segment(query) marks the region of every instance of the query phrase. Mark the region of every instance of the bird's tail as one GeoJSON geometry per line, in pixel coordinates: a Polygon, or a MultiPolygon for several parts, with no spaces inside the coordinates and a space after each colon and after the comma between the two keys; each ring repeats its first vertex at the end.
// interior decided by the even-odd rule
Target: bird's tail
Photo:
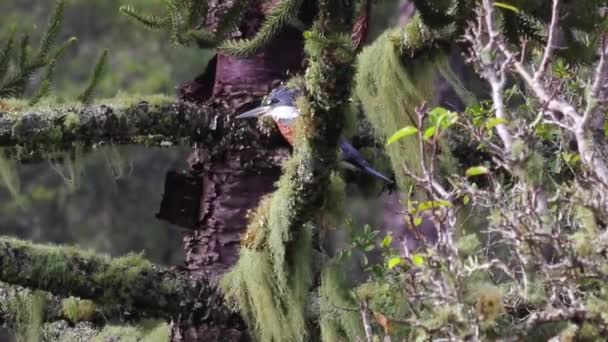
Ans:
{"type": "Polygon", "coordinates": [[[363,166],[363,171],[371,175],[388,183],[388,184],[392,184],[394,182],[393,181],[378,171],[373,168],[369,166],[363,166]]]}

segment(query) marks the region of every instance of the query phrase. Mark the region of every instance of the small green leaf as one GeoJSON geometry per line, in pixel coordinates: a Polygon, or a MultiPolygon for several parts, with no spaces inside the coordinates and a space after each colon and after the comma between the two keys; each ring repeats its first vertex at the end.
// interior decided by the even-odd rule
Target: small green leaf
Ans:
{"type": "Polygon", "coordinates": [[[507,120],[500,118],[495,117],[487,120],[485,125],[487,129],[491,129],[495,127],[500,124],[506,124],[507,122],[507,120]]]}
{"type": "Polygon", "coordinates": [[[423,255],[419,254],[414,254],[411,256],[411,260],[414,265],[418,267],[422,266],[424,263],[424,259],[423,255]]]}
{"type": "Polygon", "coordinates": [[[483,175],[489,173],[489,171],[486,167],[480,166],[475,166],[477,167],[472,167],[466,170],[465,175],[468,177],[483,175]]]}
{"type": "Polygon", "coordinates": [[[386,235],[382,242],[382,246],[386,248],[388,248],[391,244],[393,240],[392,236],[390,235],[386,235]]]}
{"type": "Polygon", "coordinates": [[[435,201],[428,201],[420,203],[417,209],[418,213],[429,209],[435,208],[446,207],[451,207],[452,205],[449,201],[441,200],[437,200],[435,201]]]}
{"type": "Polygon", "coordinates": [[[428,128],[427,128],[424,133],[424,139],[428,140],[434,136],[437,130],[437,128],[436,126],[432,126],[428,128]]]}
{"type": "Polygon", "coordinates": [[[464,195],[462,201],[463,199],[463,204],[466,205],[469,203],[470,199],[471,198],[467,195],[464,195]]]}
{"type": "Polygon", "coordinates": [[[429,113],[429,117],[431,121],[434,125],[439,125],[440,121],[444,119],[448,116],[449,112],[448,110],[442,107],[434,107],[429,113]]]}
{"type": "Polygon", "coordinates": [[[389,145],[403,138],[414,134],[418,132],[418,128],[411,126],[407,126],[403,128],[394,133],[387,141],[387,145],[389,145]]]}
{"type": "Polygon", "coordinates": [[[393,269],[399,265],[400,265],[403,263],[403,259],[399,257],[394,257],[390,259],[389,259],[387,263],[387,267],[390,269],[393,269]]]}
{"type": "Polygon", "coordinates": [[[419,226],[422,222],[422,217],[418,217],[420,216],[414,218],[414,224],[415,226],[419,226]]]}
{"type": "Polygon", "coordinates": [[[494,2],[494,6],[508,10],[512,11],[516,13],[519,13],[520,11],[517,7],[501,2],[494,2]]]}

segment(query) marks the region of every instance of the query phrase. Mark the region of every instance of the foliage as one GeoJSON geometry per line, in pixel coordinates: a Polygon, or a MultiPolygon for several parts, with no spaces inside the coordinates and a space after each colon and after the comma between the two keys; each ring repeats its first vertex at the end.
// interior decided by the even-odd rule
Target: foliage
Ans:
{"type": "Polygon", "coordinates": [[[104,50],[98,59],[96,63],[90,80],[88,85],[83,92],[78,98],[83,104],[87,105],[91,104],[93,97],[93,93],[106,71],[106,67],[108,56],[108,50],[104,50]]]}
{"type": "Polygon", "coordinates": [[[207,6],[206,1],[190,0],[186,1],[176,0],[165,0],[166,15],[162,16],[150,15],[143,14],[130,5],[121,6],[120,11],[125,15],[135,20],[148,29],[165,29],[169,34],[170,41],[174,44],[179,45],[185,45],[196,44],[202,48],[215,47],[227,37],[236,27],[243,17],[250,3],[249,0],[235,2],[222,17],[214,32],[209,31],[200,25],[207,12],[207,6]],[[185,16],[188,20],[183,20],[185,16]]]}
{"type": "Polygon", "coordinates": [[[33,75],[39,70],[44,68],[45,72],[38,90],[30,102],[34,104],[49,93],[55,70],[55,65],[57,60],[75,40],[73,37],[67,40],[57,48],[55,48],[56,42],[63,19],[65,2],[62,0],[57,0],[54,11],[49,20],[48,26],[41,39],[37,53],[33,56],[30,56],[29,35],[25,34],[22,38],[18,47],[16,45],[14,39],[14,33],[11,33],[7,41],[0,52],[0,98],[13,97],[23,97],[29,82],[33,75]],[[11,63],[15,56],[17,60],[16,63],[11,63]]]}
{"type": "MultiPolygon", "coordinates": [[[[411,148],[417,139],[418,164],[401,164],[405,175],[422,191],[428,194],[430,200],[421,202],[409,197],[407,214],[417,227],[416,215],[424,213],[433,219],[440,237],[420,254],[401,246],[399,252],[390,249],[392,238],[387,236],[377,248],[365,231],[346,252],[379,248],[385,263],[367,266],[372,278],[357,289],[362,312],[374,313],[375,321],[367,324],[374,335],[411,340],[439,339],[486,340],[515,338],[530,339],[604,339],[606,334],[588,327],[607,325],[601,308],[608,300],[604,283],[608,266],[602,256],[606,247],[604,241],[608,211],[606,193],[608,171],[603,128],[591,124],[592,116],[604,116],[606,94],[593,85],[606,77],[606,52],[603,46],[593,46],[600,56],[596,66],[565,67],[565,59],[546,60],[553,52],[547,47],[531,50],[531,58],[517,61],[507,35],[492,35],[499,30],[494,18],[507,14],[496,15],[491,1],[485,1],[478,9],[478,20],[466,30],[465,40],[470,44],[469,59],[491,90],[492,101],[472,105],[463,113],[453,113],[441,108],[427,107],[423,98],[415,102],[414,117],[384,137],[392,147],[402,143],[411,148]],[[435,152],[451,131],[471,137],[480,152],[490,155],[482,164],[456,170],[448,175],[433,172],[438,168],[435,152]],[[468,205],[487,213],[487,221],[479,231],[466,233],[458,216],[468,205]],[[547,95],[552,84],[559,84],[558,95],[547,95]],[[507,77],[518,79],[511,88],[505,88],[507,77]],[[565,141],[577,141],[574,149],[565,141]]],[[[372,93],[374,82],[358,88],[364,106],[375,99],[362,96],[372,93]]],[[[381,128],[381,122],[372,115],[370,121],[381,128]]],[[[546,46],[555,43],[550,35],[546,46]]]]}
{"type": "Polygon", "coordinates": [[[24,289],[13,289],[12,294],[1,302],[0,307],[5,314],[6,312],[9,316],[5,317],[15,328],[15,334],[17,342],[33,342],[40,341],[45,312],[48,299],[46,293],[39,291],[32,291],[24,289]]]}
{"type": "Polygon", "coordinates": [[[228,41],[219,46],[219,50],[226,53],[237,56],[243,56],[252,55],[274,38],[289,22],[296,19],[303,0],[281,0],[272,10],[268,15],[262,26],[253,38],[240,41],[228,41]]]}

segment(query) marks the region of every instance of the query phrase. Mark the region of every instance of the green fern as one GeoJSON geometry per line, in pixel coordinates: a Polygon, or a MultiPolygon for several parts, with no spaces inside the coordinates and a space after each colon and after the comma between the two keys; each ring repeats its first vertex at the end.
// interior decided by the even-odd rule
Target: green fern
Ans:
{"type": "Polygon", "coordinates": [[[182,38],[183,31],[183,18],[179,9],[172,0],[166,0],[165,3],[168,13],[168,18],[169,26],[168,24],[169,36],[170,40],[173,44],[178,45],[184,45],[184,42],[182,38]]]}
{"type": "Polygon", "coordinates": [[[220,44],[230,33],[234,31],[241,20],[250,4],[251,0],[243,0],[233,5],[222,17],[215,32],[211,32],[205,29],[190,30],[187,34],[187,39],[197,44],[198,47],[203,48],[213,48],[220,44]]]}
{"type": "Polygon", "coordinates": [[[37,58],[38,62],[44,61],[47,57],[55,43],[55,41],[59,33],[63,20],[65,1],[63,0],[57,0],[53,14],[49,20],[48,27],[43,36],[41,41],[37,58]]]}
{"type": "Polygon", "coordinates": [[[82,94],[78,98],[83,104],[88,105],[92,102],[93,94],[99,83],[106,71],[106,67],[108,55],[108,50],[104,50],[98,59],[88,85],[82,94]]]}
{"type": "Polygon", "coordinates": [[[133,7],[129,5],[124,5],[119,8],[121,13],[135,20],[140,23],[146,28],[150,30],[159,30],[166,26],[168,22],[166,18],[154,15],[145,15],[141,14],[133,7]]]}
{"type": "Polygon", "coordinates": [[[39,95],[46,96],[51,85],[53,71],[56,61],[75,40],[75,38],[71,38],[67,40],[56,50],[52,51],[59,33],[63,18],[65,0],[57,0],[54,11],[49,20],[48,26],[42,37],[37,53],[34,58],[30,58],[30,39],[27,33],[21,39],[18,47],[15,46],[15,41],[14,34],[10,35],[3,49],[0,53],[0,98],[5,97],[22,97],[32,76],[43,68],[47,68],[41,86],[32,100],[36,102],[40,99],[39,95]],[[14,57],[17,61],[16,65],[11,68],[11,61],[14,57]],[[12,76],[8,71],[14,70],[12,76]]]}
{"type": "Polygon", "coordinates": [[[303,1],[301,0],[283,0],[276,5],[266,19],[256,36],[251,39],[247,39],[238,41],[231,40],[220,45],[219,50],[226,53],[236,56],[246,56],[251,55],[257,52],[278,34],[291,20],[296,18],[303,1]]]}
{"type": "Polygon", "coordinates": [[[29,41],[29,34],[25,34],[21,40],[19,58],[19,68],[20,72],[23,72],[27,66],[29,55],[28,57],[29,41]]]}
{"type": "Polygon", "coordinates": [[[0,82],[5,77],[8,71],[12,52],[14,43],[14,30],[9,36],[3,48],[0,52],[0,82]]]}
{"type": "Polygon", "coordinates": [[[35,93],[28,102],[30,105],[34,105],[40,101],[43,98],[49,95],[50,91],[51,91],[53,79],[55,74],[56,60],[51,60],[47,66],[46,65],[45,73],[39,87],[35,93]]]}

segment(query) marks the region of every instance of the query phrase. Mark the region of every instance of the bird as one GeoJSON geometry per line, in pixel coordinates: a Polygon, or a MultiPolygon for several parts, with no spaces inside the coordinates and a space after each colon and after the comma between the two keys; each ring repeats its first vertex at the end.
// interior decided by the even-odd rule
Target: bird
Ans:
{"type": "MultiPolygon", "coordinates": [[[[298,89],[285,86],[280,86],[273,89],[269,94],[262,102],[261,106],[255,108],[236,116],[237,119],[252,118],[258,118],[268,116],[272,117],[278,128],[282,136],[286,139],[289,144],[293,146],[294,140],[295,125],[296,121],[301,114],[296,105],[296,100],[300,93],[298,89]]],[[[349,168],[360,170],[385,182],[390,185],[393,181],[372,167],[356,148],[351,145],[344,137],[341,137],[339,143],[341,161],[349,168]]]]}

